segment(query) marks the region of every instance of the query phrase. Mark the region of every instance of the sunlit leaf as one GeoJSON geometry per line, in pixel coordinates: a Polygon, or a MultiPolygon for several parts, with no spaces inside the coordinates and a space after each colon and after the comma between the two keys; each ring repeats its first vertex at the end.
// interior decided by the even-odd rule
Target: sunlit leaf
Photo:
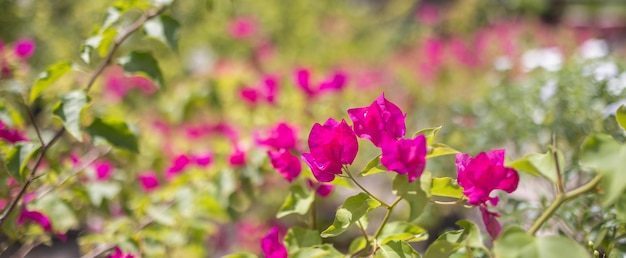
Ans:
{"type": "Polygon", "coordinates": [[[496,257],[503,258],[559,257],[578,258],[590,258],[591,256],[585,248],[573,240],[563,236],[547,236],[535,237],[528,234],[520,228],[511,227],[505,229],[499,236],[494,243],[494,253],[496,257]]]}
{"type": "Polygon", "coordinates": [[[5,162],[7,169],[8,173],[16,180],[20,182],[24,182],[28,176],[26,172],[26,167],[31,158],[39,152],[41,145],[33,143],[25,143],[21,142],[14,145],[7,153],[5,157],[5,162]]]}
{"type": "Polygon", "coordinates": [[[429,149],[429,153],[426,156],[427,160],[428,159],[441,156],[450,155],[456,154],[460,152],[447,145],[440,143],[436,143],[431,145],[429,149]]]}
{"type": "Polygon", "coordinates": [[[604,193],[602,196],[602,205],[606,207],[616,201],[619,196],[623,194],[626,189],[626,173],[623,173],[624,162],[626,159],[626,146],[618,142],[610,136],[605,134],[593,134],[586,138],[582,146],[580,157],[581,166],[592,169],[603,176],[601,183],[604,193]]]}
{"type": "Polygon", "coordinates": [[[106,117],[108,118],[95,118],[92,124],[87,127],[85,131],[92,136],[94,142],[104,140],[115,147],[125,149],[129,151],[137,153],[139,152],[138,145],[138,141],[136,136],[129,128],[126,122],[118,118],[106,117]]]}
{"type": "Polygon", "coordinates": [[[344,255],[337,250],[330,244],[320,245],[311,247],[299,248],[295,253],[290,253],[289,257],[292,258],[329,258],[344,257],[344,255]]]}
{"type": "Polygon", "coordinates": [[[387,171],[387,169],[381,164],[380,159],[381,155],[377,155],[377,156],[370,160],[360,173],[360,175],[365,176],[374,174],[387,171]]]}
{"type": "Polygon", "coordinates": [[[284,241],[283,241],[290,252],[293,252],[301,248],[310,247],[317,245],[322,245],[322,240],[320,236],[319,237],[319,232],[314,230],[298,227],[291,227],[285,236],[284,241]]]}
{"type": "Polygon", "coordinates": [[[449,257],[463,247],[470,248],[477,248],[486,249],[483,243],[479,228],[472,222],[467,220],[459,220],[456,224],[464,228],[463,229],[446,232],[438,237],[427,249],[423,257],[426,258],[442,258],[449,257]]]}
{"type": "Polygon", "coordinates": [[[626,130],[626,107],[625,105],[621,105],[618,109],[616,113],[616,119],[618,123],[621,127],[622,129],[626,130]]]}
{"type": "Polygon", "coordinates": [[[428,234],[426,230],[418,226],[407,222],[401,221],[394,221],[386,224],[380,234],[378,238],[379,239],[378,243],[382,245],[388,242],[397,240],[400,241],[415,242],[424,241],[428,239],[428,234]]]}
{"type": "Polygon", "coordinates": [[[299,214],[303,215],[308,212],[315,197],[315,192],[313,191],[304,189],[301,185],[293,185],[290,189],[289,194],[277,214],[277,218],[281,218],[290,214],[299,214]]]}
{"type": "Polygon", "coordinates": [[[90,201],[94,206],[99,207],[102,203],[103,200],[110,200],[114,198],[121,191],[121,187],[118,183],[114,182],[93,182],[85,185],[90,201]]]}
{"type": "MultiPolygon", "coordinates": [[[[540,175],[545,177],[553,182],[557,182],[557,174],[556,165],[554,157],[554,151],[551,147],[548,152],[544,154],[540,154],[534,153],[527,155],[523,158],[514,161],[507,164],[511,168],[528,173],[532,175],[540,175]]],[[[563,171],[565,164],[564,156],[561,152],[557,151],[557,156],[559,160],[559,168],[563,171]]]]}
{"type": "Polygon", "coordinates": [[[174,19],[167,15],[162,15],[156,18],[149,20],[144,23],[144,31],[147,36],[158,40],[169,46],[172,50],[177,51],[178,47],[178,43],[180,23],[174,19]]]}
{"type": "Polygon", "coordinates": [[[145,76],[150,79],[154,81],[159,88],[163,88],[163,77],[157,61],[150,52],[134,51],[128,55],[124,57],[120,58],[119,62],[122,66],[125,72],[145,76]]]}
{"type": "Polygon", "coordinates": [[[337,210],[333,224],[321,233],[321,237],[329,237],[336,236],[344,232],[351,225],[357,221],[368,212],[373,209],[380,206],[380,202],[373,199],[368,195],[364,193],[360,193],[356,195],[347,198],[343,205],[337,210]]]}
{"type": "Polygon", "coordinates": [[[36,100],[44,90],[45,90],[62,76],[68,72],[72,70],[72,62],[59,62],[48,67],[47,70],[39,74],[31,89],[30,96],[30,103],[36,100]]]}
{"type": "Polygon", "coordinates": [[[422,213],[427,203],[428,205],[428,198],[426,194],[421,187],[421,178],[410,183],[408,181],[406,175],[397,175],[393,181],[393,193],[398,196],[401,196],[404,200],[408,202],[409,206],[409,216],[408,221],[411,222],[415,221],[422,213]]]}
{"type": "Polygon", "coordinates": [[[66,129],[73,137],[82,142],[83,139],[82,134],[82,126],[80,121],[81,113],[84,108],[91,99],[86,95],[84,91],[78,90],[80,91],[72,91],[61,97],[61,100],[57,103],[53,109],[53,114],[60,119],[63,123],[66,129]]]}
{"type": "Polygon", "coordinates": [[[404,241],[397,240],[393,240],[381,245],[377,252],[375,253],[374,257],[377,258],[419,258],[420,256],[409,244],[404,241]]]}
{"type": "Polygon", "coordinates": [[[463,187],[459,186],[456,180],[452,178],[446,177],[441,177],[439,178],[432,178],[432,182],[430,192],[432,195],[456,198],[463,198],[463,187]]]}
{"type": "Polygon", "coordinates": [[[349,247],[349,252],[350,254],[354,254],[359,251],[360,251],[366,247],[367,245],[367,240],[362,236],[360,236],[352,241],[349,247]]]}

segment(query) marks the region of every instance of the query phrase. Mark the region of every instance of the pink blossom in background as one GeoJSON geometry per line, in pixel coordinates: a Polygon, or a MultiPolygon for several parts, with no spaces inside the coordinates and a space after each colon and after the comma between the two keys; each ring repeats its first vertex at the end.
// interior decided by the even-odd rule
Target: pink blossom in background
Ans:
{"type": "Polygon", "coordinates": [[[278,91],[278,80],[273,76],[269,75],[264,77],[260,86],[248,87],[242,87],[239,91],[240,97],[245,101],[252,105],[254,105],[261,101],[264,101],[270,104],[274,104],[275,99],[278,91]]]}
{"type": "Polygon", "coordinates": [[[193,154],[192,157],[193,162],[198,166],[204,168],[209,166],[212,162],[213,158],[213,154],[210,152],[204,152],[206,153],[193,154]]]}
{"type": "Polygon", "coordinates": [[[238,39],[243,39],[248,38],[254,35],[257,30],[257,25],[255,21],[251,18],[247,17],[238,17],[230,21],[228,30],[231,37],[238,39]]]}
{"type": "Polygon", "coordinates": [[[30,211],[26,209],[23,209],[20,214],[17,220],[17,225],[20,226],[24,224],[24,223],[28,221],[33,222],[40,225],[44,230],[48,232],[52,232],[52,226],[48,217],[45,215],[37,211],[30,211]]]}
{"type": "Polygon", "coordinates": [[[280,229],[277,227],[273,227],[267,235],[261,239],[261,247],[264,254],[266,258],[287,258],[288,256],[287,250],[285,246],[282,241],[282,237],[280,235],[280,229]]]}
{"type": "Polygon", "coordinates": [[[247,102],[251,104],[257,104],[259,98],[259,94],[258,90],[250,87],[244,87],[240,89],[239,93],[241,98],[247,102]]]}
{"type": "Polygon", "coordinates": [[[5,124],[0,120],[0,139],[2,139],[10,143],[14,143],[24,141],[28,141],[28,138],[21,133],[16,129],[11,129],[7,128],[5,124]]]}
{"type": "Polygon", "coordinates": [[[433,25],[437,23],[439,19],[439,10],[437,6],[430,4],[422,4],[417,10],[416,16],[419,22],[426,25],[433,25]]]}
{"type": "Polygon", "coordinates": [[[497,237],[500,233],[502,229],[500,223],[495,219],[501,215],[498,213],[491,212],[484,206],[486,205],[480,205],[479,209],[481,213],[481,217],[488,233],[491,237],[492,239],[496,239],[497,237]]]}
{"type": "Polygon", "coordinates": [[[307,178],[307,183],[309,187],[310,188],[316,191],[317,194],[324,198],[328,197],[332,192],[334,188],[333,184],[328,184],[319,182],[315,182],[312,180],[307,178]]]}
{"type": "Polygon", "coordinates": [[[456,58],[458,62],[467,67],[472,68],[478,66],[479,62],[480,48],[468,42],[466,42],[459,38],[455,38],[449,42],[449,46],[451,54],[456,58]]]}
{"type": "Polygon", "coordinates": [[[35,43],[32,39],[26,38],[22,38],[24,39],[20,39],[14,43],[14,49],[13,49],[15,56],[22,60],[30,58],[33,54],[35,50],[35,43]]]}
{"type": "Polygon", "coordinates": [[[286,149],[294,149],[296,146],[296,137],[297,139],[296,131],[293,127],[286,123],[279,123],[274,127],[269,130],[269,135],[265,138],[261,138],[257,135],[257,144],[266,146],[270,147],[275,150],[286,149]]]}
{"type": "Polygon", "coordinates": [[[146,172],[138,175],[137,178],[145,192],[148,192],[159,187],[159,182],[157,177],[155,173],[151,171],[150,172],[146,172]]]}
{"type": "Polygon", "coordinates": [[[166,177],[167,179],[171,179],[186,169],[191,162],[191,159],[185,154],[180,154],[173,159],[170,166],[167,168],[166,173],[166,177]]]}
{"type": "Polygon", "coordinates": [[[230,155],[229,158],[229,164],[233,167],[240,167],[245,165],[246,161],[246,153],[241,150],[242,149],[236,148],[235,149],[230,155]]]}
{"type": "Polygon", "coordinates": [[[136,75],[126,75],[121,66],[112,66],[104,73],[105,83],[105,90],[107,94],[116,100],[124,98],[128,93],[131,89],[138,88],[140,92],[145,95],[151,95],[155,93],[157,89],[156,85],[151,81],[144,77],[136,75]]]}
{"type": "Polygon", "coordinates": [[[511,193],[517,188],[519,180],[519,175],[514,169],[504,166],[504,161],[505,149],[500,149],[487,152],[481,152],[475,157],[462,153],[456,155],[456,162],[458,174],[458,184],[464,188],[464,194],[469,198],[468,203],[475,205],[485,204],[489,201],[492,205],[497,206],[498,198],[489,196],[493,190],[502,190],[511,193]]]}
{"type": "Polygon", "coordinates": [[[380,147],[381,142],[384,138],[397,139],[404,137],[406,130],[405,120],[406,114],[403,114],[399,107],[385,98],[383,92],[370,106],[359,108],[350,109],[347,111],[349,117],[353,123],[354,131],[358,137],[369,140],[375,145],[380,147]]]}
{"type": "Polygon", "coordinates": [[[408,181],[412,182],[421,176],[425,168],[426,162],[426,156],[427,152],[426,139],[424,135],[420,134],[413,139],[401,139],[397,140],[389,139],[384,141],[381,145],[382,153],[381,162],[386,168],[399,174],[404,174],[408,175],[408,181]]]}
{"type": "Polygon", "coordinates": [[[346,73],[340,71],[336,71],[328,77],[322,80],[319,84],[315,85],[311,80],[311,75],[309,70],[305,69],[298,69],[295,73],[295,80],[297,85],[309,98],[313,98],[317,96],[323,92],[330,91],[338,91],[344,88],[347,84],[348,77],[346,73]]]}
{"type": "Polygon", "coordinates": [[[93,163],[93,166],[96,173],[96,179],[100,181],[105,181],[109,179],[113,170],[113,169],[110,163],[106,161],[99,161],[93,163]]]}
{"type": "Polygon", "coordinates": [[[316,123],[311,130],[309,135],[308,142],[310,153],[301,154],[303,159],[311,169],[317,180],[321,182],[330,182],[336,177],[334,176],[342,173],[342,166],[348,164],[352,164],[358,151],[358,144],[356,136],[351,127],[343,119],[340,123],[330,117],[323,125],[316,123]]]}
{"type": "Polygon", "coordinates": [[[320,83],[319,89],[320,91],[327,90],[339,90],[343,88],[346,84],[347,80],[347,75],[341,71],[337,71],[320,83]]]}
{"type": "Polygon", "coordinates": [[[267,151],[271,164],[287,181],[291,182],[300,175],[301,171],[301,165],[300,161],[297,156],[295,156],[286,150],[282,149],[278,151],[267,151]]]}
{"type": "Polygon", "coordinates": [[[254,51],[255,58],[261,62],[268,60],[269,60],[275,56],[276,52],[276,50],[271,41],[265,40],[255,46],[254,51]]]}
{"type": "Polygon", "coordinates": [[[421,61],[419,64],[418,69],[421,77],[426,81],[430,81],[436,78],[443,64],[444,46],[444,41],[438,38],[432,37],[426,39],[423,43],[421,48],[421,52],[420,56],[422,57],[421,61]]]}
{"type": "Polygon", "coordinates": [[[129,253],[125,253],[118,247],[116,247],[111,255],[109,255],[109,258],[135,258],[135,255],[129,253]]]}

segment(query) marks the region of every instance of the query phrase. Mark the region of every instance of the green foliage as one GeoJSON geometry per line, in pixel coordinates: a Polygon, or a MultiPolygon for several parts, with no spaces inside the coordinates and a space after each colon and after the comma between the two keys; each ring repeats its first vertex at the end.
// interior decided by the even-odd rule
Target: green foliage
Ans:
{"type": "Polygon", "coordinates": [[[428,239],[428,234],[425,229],[413,224],[407,222],[401,221],[395,221],[386,224],[378,237],[377,244],[383,245],[391,241],[410,242],[415,242],[424,241],[428,239]]]}
{"type": "Polygon", "coordinates": [[[284,241],[285,245],[290,253],[297,253],[300,249],[322,245],[322,239],[321,239],[318,231],[308,229],[299,227],[291,227],[285,236],[284,241]]]}
{"type": "Polygon", "coordinates": [[[565,159],[563,155],[560,151],[550,148],[547,153],[543,154],[534,153],[526,155],[525,157],[506,164],[517,171],[521,171],[537,176],[542,176],[548,179],[554,183],[558,182],[557,181],[557,166],[555,160],[555,151],[558,158],[559,169],[565,172],[565,159]]]}
{"type": "Polygon", "coordinates": [[[178,42],[180,26],[180,23],[171,17],[167,15],[161,15],[160,17],[147,21],[144,25],[144,30],[145,34],[149,37],[154,38],[168,45],[172,50],[177,51],[178,49],[178,42]]]}
{"type": "Polygon", "coordinates": [[[337,210],[333,224],[326,229],[321,233],[321,237],[331,237],[339,235],[346,231],[349,226],[353,224],[368,213],[371,210],[378,207],[382,204],[376,200],[371,198],[368,194],[360,193],[346,199],[343,205],[337,210]]]}
{"type": "Polygon", "coordinates": [[[626,146],[618,142],[610,136],[605,134],[591,134],[585,141],[582,146],[580,157],[580,161],[582,166],[592,169],[603,176],[602,187],[605,191],[602,197],[602,203],[605,207],[615,202],[619,196],[621,196],[626,189],[626,174],[622,173],[623,161],[626,160],[626,146]]]}
{"type": "Polygon", "coordinates": [[[68,62],[59,62],[48,67],[46,71],[39,74],[38,78],[33,85],[30,92],[30,99],[29,97],[31,103],[35,101],[41,94],[45,90],[65,74],[72,70],[72,63],[68,62]]]}
{"type": "Polygon", "coordinates": [[[462,227],[464,229],[447,232],[438,237],[427,249],[423,257],[426,258],[442,258],[449,257],[464,247],[465,249],[476,248],[485,249],[479,228],[472,222],[467,220],[460,220],[455,224],[462,227]]]}
{"type": "Polygon", "coordinates": [[[5,162],[8,173],[16,180],[19,182],[23,182],[27,180],[28,174],[27,166],[32,157],[36,156],[40,149],[42,145],[33,143],[18,143],[13,146],[7,153],[5,158],[5,162]]]}
{"type": "Polygon", "coordinates": [[[419,258],[420,256],[409,244],[404,241],[398,240],[393,240],[381,245],[380,249],[375,253],[374,257],[377,258],[419,258]]]}
{"type": "Polygon", "coordinates": [[[428,159],[436,157],[450,155],[460,153],[460,152],[456,150],[445,144],[439,143],[435,143],[430,146],[429,152],[426,157],[428,159]]]}
{"type": "Polygon", "coordinates": [[[511,227],[504,230],[495,242],[494,253],[498,257],[508,258],[553,257],[562,257],[585,258],[592,257],[585,248],[569,238],[561,236],[549,236],[535,237],[528,234],[519,228],[511,227]]]}
{"type": "Polygon", "coordinates": [[[130,129],[126,122],[121,119],[112,117],[105,117],[101,118],[95,118],[91,125],[84,129],[86,132],[91,135],[92,139],[96,143],[103,140],[116,147],[137,153],[139,152],[138,141],[137,137],[130,129]]]}
{"type": "Polygon", "coordinates": [[[438,126],[440,127],[428,128],[422,129],[415,133],[414,135],[416,136],[422,134],[426,137],[427,141],[427,145],[432,145],[434,141],[434,140],[439,132],[441,130],[442,126],[438,126]]]}
{"type": "Polygon", "coordinates": [[[298,214],[302,215],[306,214],[309,210],[314,200],[315,196],[315,192],[306,189],[299,185],[291,186],[289,194],[280,209],[276,216],[277,218],[281,218],[290,214],[298,214]]]}
{"type": "Polygon", "coordinates": [[[414,222],[422,213],[428,201],[427,195],[421,187],[420,180],[416,180],[413,182],[409,183],[405,175],[396,175],[393,181],[393,193],[398,196],[402,197],[409,205],[409,209],[410,211],[408,219],[409,222],[414,222]]]}
{"type": "Polygon", "coordinates": [[[82,133],[81,114],[83,110],[89,102],[90,98],[86,95],[84,91],[78,90],[67,93],[62,96],[60,101],[57,103],[53,109],[53,114],[57,116],[63,123],[67,131],[76,139],[80,142],[83,140],[82,133]]]}
{"type": "Polygon", "coordinates": [[[145,76],[150,79],[154,81],[159,88],[163,87],[163,77],[160,67],[159,69],[158,61],[154,58],[152,54],[148,52],[137,51],[133,51],[126,56],[119,59],[119,62],[122,66],[125,72],[138,75],[145,76]]]}
{"type": "Polygon", "coordinates": [[[459,186],[456,180],[452,178],[446,177],[440,178],[432,178],[432,181],[430,189],[430,194],[435,196],[439,196],[455,198],[460,199],[464,196],[463,193],[463,187],[459,186]]]}
{"type": "Polygon", "coordinates": [[[387,171],[387,169],[382,165],[380,160],[381,156],[382,155],[377,155],[377,156],[370,160],[365,167],[361,170],[360,175],[365,176],[387,171]]]}

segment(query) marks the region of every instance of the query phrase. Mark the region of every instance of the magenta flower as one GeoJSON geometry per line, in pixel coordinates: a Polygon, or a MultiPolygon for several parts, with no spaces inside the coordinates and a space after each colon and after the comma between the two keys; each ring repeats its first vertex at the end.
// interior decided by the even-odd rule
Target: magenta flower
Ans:
{"type": "Polygon", "coordinates": [[[17,130],[8,129],[4,123],[0,120],[0,139],[2,139],[10,143],[14,143],[22,141],[28,141],[28,138],[21,133],[17,130]]]}
{"type": "Polygon", "coordinates": [[[317,194],[324,198],[328,197],[332,192],[334,188],[335,187],[331,184],[322,183],[318,182],[314,182],[313,180],[307,178],[307,183],[309,187],[310,188],[315,190],[317,194]]]}
{"type": "Polygon", "coordinates": [[[469,198],[468,203],[475,205],[485,204],[488,200],[493,206],[497,205],[498,197],[489,197],[490,193],[494,190],[502,190],[511,193],[517,188],[519,180],[519,175],[515,170],[504,166],[504,160],[505,150],[501,149],[488,152],[482,152],[473,158],[467,154],[456,154],[456,162],[458,174],[458,184],[464,188],[464,194],[469,198]]]}
{"type": "Polygon", "coordinates": [[[155,173],[150,171],[151,172],[146,172],[137,176],[137,178],[141,184],[145,192],[148,192],[158,187],[159,187],[159,182],[157,177],[155,173]]]}
{"type": "Polygon", "coordinates": [[[416,179],[419,178],[425,169],[427,149],[425,136],[420,134],[413,139],[385,140],[381,145],[382,154],[381,158],[381,162],[386,168],[399,174],[408,174],[408,182],[412,182],[416,179]]]}
{"type": "Polygon", "coordinates": [[[125,253],[118,247],[116,247],[111,255],[109,255],[109,258],[135,258],[135,255],[129,253],[125,253]]]}
{"type": "Polygon", "coordinates": [[[166,173],[166,178],[171,179],[175,177],[178,174],[185,170],[191,162],[191,160],[187,155],[183,154],[181,154],[174,158],[171,165],[167,168],[166,173]]]}
{"type": "Polygon", "coordinates": [[[45,215],[37,211],[29,211],[25,209],[23,209],[19,216],[17,220],[17,225],[19,226],[23,225],[26,221],[30,221],[40,225],[45,231],[50,232],[52,231],[52,226],[50,221],[48,217],[45,215]]]}
{"type": "Polygon", "coordinates": [[[308,141],[310,152],[302,154],[303,159],[311,169],[317,180],[321,182],[329,182],[333,180],[336,174],[342,174],[342,166],[348,164],[352,164],[358,151],[358,144],[356,136],[349,125],[343,119],[340,123],[330,117],[323,126],[317,123],[313,126],[309,135],[308,141]]]}
{"type": "Polygon", "coordinates": [[[257,89],[249,87],[244,87],[239,90],[239,94],[242,99],[252,105],[257,104],[259,97],[259,93],[257,89]]]}
{"type": "Polygon", "coordinates": [[[244,87],[240,89],[239,93],[241,98],[245,101],[252,105],[257,104],[260,100],[264,100],[268,103],[273,104],[278,90],[278,82],[276,78],[272,76],[266,76],[263,80],[262,86],[252,87],[244,87]]]}
{"type": "Polygon", "coordinates": [[[270,159],[271,164],[284,178],[290,182],[294,179],[298,177],[301,171],[301,164],[299,159],[285,149],[282,149],[278,151],[269,151],[267,152],[270,159]]]}
{"type": "Polygon", "coordinates": [[[483,205],[479,206],[479,207],[481,214],[482,219],[488,233],[492,238],[492,239],[496,239],[500,232],[501,232],[502,228],[500,224],[497,220],[496,218],[500,216],[500,215],[501,214],[488,211],[486,207],[483,205]]]}
{"type": "Polygon", "coordinates": [[[296,131],[289,125],[285,123],[278,123],[276,126],[270,129],[268,138],[263,139],[257,138],[257,143],[260,145],[264,145],[273,148],[274,150],[287,149],[292,149],[296,147],[296,131]]]}
{"type": "Polygon", "coordinates": [[[405,120],[405,115],[396,105],[384,98],[384,92],[368,107],[350,109],[347,111],[350,118],[353,121],[355,133],[361,138],[370,140],[375,145],[380,147],[384,138],[398,139],[404,137],[406,131],[405,120]]]}
{"type": "Polygon", "coordinates": [[[344,73],[340,71],[336,71],[333,75],[320,83],[319,89],[320,91],[325,90],[339,90],[343,88],[346,84],[347,80],[347,75],[344,73]]]}
{"type": "Polygon", "coordinates": [[[313,98],[317,96],[321,93],[325,91],[335,91],[343,89],[347,83],[347,76],[344,72],[337,71],[329,77],[325,79],[314,88],[309,71],[305,69],[300,69],[296,71],[296,83],[304,92],[308,97],[313,98]]]}
{"type": "Polygon", "coordinates": [[[201,167],[205,167],[209,166],[212,162],[213,157],[212,153],[208,152],[204,153],[198,154],[193,154],[192,157],[193,162],[197,165],[201,167]]]}
{"type": "Polygon", "coordinates": [[[256,22],[252,19],[247,17],[239,17],[234,19],[230,22],[229,29],[229,34],[234,38],[241,39],[248,38],[256,32],[257,28],[256,22]]]}
{"type": "Polygon", "coordinates": [[[236,148],[233,153],[229,156],[229,164],[233,167],[240,167],[245,165],[246,161],[246,157],[245,152],[244,152],[238,148],[236,148]]]}
{"type": "Polygon", "coordinates": [[[25,38],[17,41],[14,45],[14,53],[18,58],[23,60],[26,59],[30,58],[33,54],[35,50],[35,42],[31,39],[25,38]]]}
{"type": "Polygon", "coordinates": [[[93,166],[96,173],[96,179],[99,181],[105,181],[109,179],[111,175],[113,169],[110,163],[106,161],[101,161],[97,162],[94,162],[93,166]]]}
{"type": "Polygon", "coordinates": [[[279,229],[278,227],[273,227],[267,235],[261,239],[261,247],[266,258],[287,258],[288,256],[287,250],[281,239],[279,229]]]}

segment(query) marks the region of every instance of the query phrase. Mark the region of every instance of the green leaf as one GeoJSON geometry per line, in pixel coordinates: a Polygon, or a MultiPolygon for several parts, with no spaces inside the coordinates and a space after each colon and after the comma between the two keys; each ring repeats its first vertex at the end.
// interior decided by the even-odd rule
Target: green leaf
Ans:
{"type": "Polygon", "coordinates": [[[438,237],[427,249],[423,257],[426,258],[442,258],[449,257],[463,247],[470,248],[477,248],[486,249],[483,243],[479,228],[472,222],[467,220],[461,220],[455,223],[464,229],[446,232],[438,237]]]}
{"type": "MultiPolygon", "coordinates": [[[[555,161],[554,156],[554,150],[551,148],[549,148],[548,152],[544,154],[540,154],[534,153],[527,155],[523,158],[512,162],[506,165],[519,171],[523,171],[532,175],[541,175],[555,183],[556,183],[558,179],[555,161]]],[[[565,163],[564,157],[561,152],[557,151],[557,155],[559,160],[559,165],[560,169],[564,169],[565,163]]]]}
{"type": "Polygon", "coordinates": [[[28,176],[26,172],[26,166],[31,158],[39,152],[41,146],[39,144],[29,143],[25,143],[21,142],[14,145],[7,153],[5,158],[5,162],[7,169],[8,173],[15,179],[20,182],[24,182],[28,176]]]}
{"type": "Polygon", "coordinates": [[[138,145],[138,141],[136,136],[129,128],[126,122],[117,118],[107,117],[109,118],[95,118],[92,124],[86,128],[86,132],[92,136],[94,142],[104,140],[115,147],[125,149],[132,152],[137,153],[139,152],[138,145]]]}
{"type": "Polygon", "coordinates": [[[427,145],[429,145],[430,146],[433,142],[438,133],[442,127],[443,126],[439,126],[439,127],[428,128],[422,129],[415,133],[414,136],[416,136],[420,134],[422,134],[426,137],[427,141],[427,145]]]}
{"type": "Polygon", "coordinates": [[[333,224],[321,233],[321,237],[331,237],[339,235],[345,231],[351,225],[357,221],[368,212],[373,209],[380,206],[380,202],[373,199],[368,195],[364,193],[360,193],[356,195],[347,198],[343,205],[337,210],[333,224]]]}
{"type": "Polygon", "coordinates": [[[102,30],[95,35],[87,39],[81,46],[80,52],[80,56],[83,61],[88,64],[91,62],[91,58],[93,50],[97,50],[100,57],[105,57],[108,53],[117,36],[118,31],[113,28],[107,28],[102,30]]]}
{"type": "Polygon", "coordinates": [[[121,190],[121,186],[115,182],[93,182],[85,185],[91,204],[97,207],[99,207],[104,199],[109,200],[113,199],[121,190]]]}
{"type": "Polygon", "coordinates": [[[612,204],[626,189],[626,173],[623,173],[624,160],[626,160],[626,146],[618,142],[610,136],[605,134],[593,134],[586,138],[583,143],[580,155],[581,166],[592,169],[603,176],[601,183],[604,193],[602,196],[602,205],[606,207],[612,204]]]}
{"type": "Polygon", "coordinates": [[[349,247],[349,252],[350,254],[354,254],[363,249],[367,246],[367,240],[362,236],[360,236],[352,241],[349,247]]]}
{"type": "Polygon", "coordinates": [[[79,225],[79,221],[76,216],[75,212],[73,210],[66,201],[63,200],[53,192],[48,194],[47,194],[42,197],[34,202],[32,206],[34,209],[39,211],[48,216],[55,232],[63,233],[71,229],[78,229],[79,225]]]}
{"type": "Polygon", "coordinates": [[[380,158],[382,154],[380,154],[375,157],[368,162],[366,166],[362,170],[359,175],[366,176],[382,172],[386,172],[388,170],[380,163],[380,158]]]}
{"type": "Polygon", "coordinates": [[[127,56],[120,58],[119,63],[127,73],[138,74],[146,77],[153,80],[158,87],[161,88],[163,87],[163,77],[157,61],[150,52],[133,51],[127,56]]]}
{"type": "Polygon", "coordinates": [[[304,189],[301,185],[294,185],[290,188],[290,192],[282,206],[277,214],[277,218],[281,218],[290,214],[294,214],[294,213],[303,215],[308,212],[314,200],[316,192],[304,189]]]}
{"type": "Polygon", "coordinates": [[[101,33],[101,39],[98,46],[96,48],[98,51],[98,55],[101,57],[105,57],[108,53],[110,50],[111,46],[114,42],[117,35],[117,30],[112,28],[107,29],[101,33]]]}
{"type": "Polygon", "coordinates": [[[53,114],[60,119],[63,123],[67,131],[75,138],[82,143],[82,127],[80,121],[81,113],[85,106],[89,103],[90,99],[85,93],[84,91],[80,90],[78,91],[72,91],[61,97],[61,101],[58,102],[53,109],[53,114]]]}
{"type": "Polygon", "coordinates": [[[178,43],[180,23],[174,19],[167,15],[161,15],[160,17],[149,20],[144,23],[144,31],[147,36],[158,40],[166,44],[176,52],[178,48],[178,43]]]}
{"type": "Polygon", "coordinates": [[[461,153],[447,145],[440,143],[435,143],[430,146],[429,151],[429,152],[426,156],[427,160],[428,159],[441,156],[450,155],[461,153]]]}
{"type": "Polygon", "coordinates": [[[374,257],[377,258],[416,258],[420,256],[409,244],[403,241],[397,240],[387,242],[386,244],[381,245],[377,252],[375,253],[374,257]]]}
{"type": "Polygon", "coordinates": [[[452,178],[446,177],[439,178],[432,178],[432,182],[430,192],[432,195],[439,196],[450,197],[459,199],[464,196],[463,191],[464,189],[460,186],[458,184],[456,180],[452,178]]]}
{"type": "Polygon", "coordinates": [[[289,254],[289,258],[329,258],[346,257],[342,253],[335,249],[332,245],[328,244],[323,244],[325,245],[320,245],[311,247],[307,247],[298,249],[298,251],[289,254]]]}
{"type": "Polygon", "coordinates": [[[320,236],[318,231],[299,227],[294,227],[289,230],[285,236],[284,241],[285,245],[290,252],[294,252],[301,248],[310,247],[317,245],[322,245],[322,240],[320,236]]]}
{"type": "Polygon", "coordinates": [[[56,81],[62,76],[71,70],[72,70],[72,62],[59,62],[48,67],[46,71],[39,74],[31,90],[30,95],[30,103],[34,102],[40,95],[41,93],[56,81]]]}
{"type": "Polygon", "coordinates": [[[580,245],[575,241],[563,236],[550,236],[534,237],[528,234],[521,229],[516,227],[510,227],[503,231],[494,243],[494,253],[496,257],[503,258],[515,258],[554,257],[581,258],[590,258],[591,256],[585,248],[580,245]]]}
{"type": "Polygon", "coordinates": [[[382,245],[388,242],[393,241],[400,241],[415,242],[424,241],[428,239],[428,234],[425,229],[413,224],[407,222],[401,221],[396,221],[394,222],[388,223],[385,225],[378,238],[378,243],[382,245]]]}
{"type": "Polygon", "coordinates": [[[150,217],[160,224],[167,226],[172,226],[176,225],[177,220],[174,217],[171,210],[163,207],[158,207],[150,206],[146,211],[149,216],[150,217]]]}
{"type": "Polygon", "coordinates": [[[626,130],[626,106],[622,104],[618,109],[616,113],[616,120],[621,127],[622,129],[626,130]]]}
{"type": "Polygon", "coordinates": [[[393,193],[398,196],[402,197],[404,200],[408,202],[410,211],[408,221],[411,222],[415,221],[422,213],[425,207],[428,203],[428,198],[424,192],[421,187],[421,178],[413,182],[409,183],[406,175],[397,175],[393,181],[393,193]]]}

